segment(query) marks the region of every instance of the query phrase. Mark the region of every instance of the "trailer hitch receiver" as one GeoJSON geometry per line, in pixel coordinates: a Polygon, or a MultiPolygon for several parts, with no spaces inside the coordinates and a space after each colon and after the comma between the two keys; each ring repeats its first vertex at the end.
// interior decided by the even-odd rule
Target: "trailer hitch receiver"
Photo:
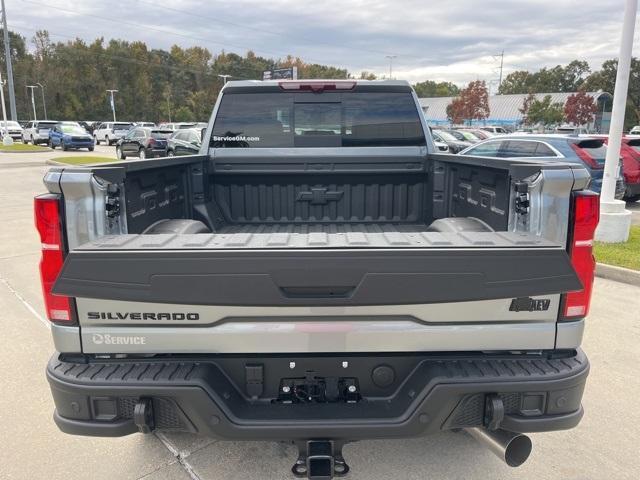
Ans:
{"type": "Polygon", "coordinates": [[[330,480],[335,477],[340,477],[345,475],[349,472],[349,468],[342,455],[342,445],[330,440],[311,440],[298,445],[299,451],[299,456],[292,468],[293,474],[299,478],[306,478],[312,480],[330,480]]]}

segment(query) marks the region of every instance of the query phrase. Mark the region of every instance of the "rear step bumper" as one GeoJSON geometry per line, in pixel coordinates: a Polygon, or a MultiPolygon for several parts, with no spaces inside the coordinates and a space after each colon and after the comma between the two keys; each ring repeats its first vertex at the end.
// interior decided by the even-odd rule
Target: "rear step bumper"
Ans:
{"type": "Polygon", "coordinates": [[[499,355],[477,354],[463,356],[427,355],[385,357],[383,363],[396,371],[395,382],[387,395],[376,394],[371,367],[382,363],[379,356],[350,356],[348,363],[354,365],[363,399],[356,403],[278,403],[267,397],[273,386],[267,384],[275,379],[275,392],[279,391],[280,379],[293,374],[287,371],[292,365],[327,364],[333,357],[290,357],[170,359],[126,360],[63,360],[56,354],[49,363],[47,373],[56,406],[54,418],[60,430],[71,434],[101,436],[123,436],[137,431],[164,430],[188,431],[225,439],[258,440],[302,440],[320,438],[349,441],[372,438],[412,437],[449,429],[486,426],[517,432],[530,432],[560,430],[575,427],[582,417],[581,399],[589,368],[587,357],[581,350],[550,355],[499,355]],[[250,385],[247,366],[261,364],[260,372],[265,384],[250,385]],[[243,378],[247,377],[246,390],[231,379],[243,378]]]}

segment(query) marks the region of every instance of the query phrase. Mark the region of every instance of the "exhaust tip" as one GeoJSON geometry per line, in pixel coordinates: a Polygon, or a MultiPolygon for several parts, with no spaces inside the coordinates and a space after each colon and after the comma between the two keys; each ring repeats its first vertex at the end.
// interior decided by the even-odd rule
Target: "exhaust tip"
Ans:
{"type": "Polygon", "coordinates": [[[511,467],[518,467],[527,461],[532,451],[532,441],[528,436],[521,433],[516,433],[498,429],[493,431],[477,427],[472,427],[465,429],[470,435],[496,455],[511,467]]]}
{"type": "Polygon", "coordinates": [[[519,467],[528,460],[532,450],[532,441],[527,435],[515,435],[506,446],[504,457],[505,462],[511,467],[519,467]]]}

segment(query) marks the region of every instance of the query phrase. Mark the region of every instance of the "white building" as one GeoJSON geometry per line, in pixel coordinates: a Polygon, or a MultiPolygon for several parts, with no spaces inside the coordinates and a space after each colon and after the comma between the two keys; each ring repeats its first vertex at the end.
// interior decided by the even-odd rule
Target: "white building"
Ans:
{"type": "MultiPolygon", "coordinates": [[[[489,96],[490,117],[483,121],[473,120],[471,125],[499,125],[515,127],[519,126],[522,122],[523,115],[520,111],[527,94],[510,94],[506,95],[493,95],[489,96]]],[[[446,109],[455,97],[431,97],[419,99],[423,111],[429,125],[449,125],[450,123],[447,117],[446,109]]],[[[598,92],[587,92],[597,103],[598,111],[591,125],[587,126],[590,130],[608,134],[612,104],[612,94],[600,91],[598,92]]],[[[550,95],[553,103],[565,103],[567,99],[573,93],[540,93],[535,95],[536,99],[541,100],[546,96],[550,95]]]]}

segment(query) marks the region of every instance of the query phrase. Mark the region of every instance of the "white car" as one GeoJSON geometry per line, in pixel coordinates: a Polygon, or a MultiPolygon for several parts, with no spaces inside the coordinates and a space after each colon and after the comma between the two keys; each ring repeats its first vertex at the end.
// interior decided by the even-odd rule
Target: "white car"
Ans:
{"type": "Polygon", "coordinates": [[[197,123],[193,122],[173,122],[171,123],[164,123],[160,124],[158,128],[165,130],[170,130],[174,131],[184,129],[196,128],[197,123]]]}
{"type": "Polygon", "coordinates": [[[639,126],[635,126],[631,129],[629,133],[632,135],[640,135],[640,124],[639,126]]]}
{"type": "Polygon", "coordinates": [[[482,130],[495,134],[509,134],[510,132],[506,128],[498,126],[481,126],[483,127],[478,127],[482,130]]]}
{"type": "Polygon", "coordinates": [[[49,140],[49,130],[55,126],[59,122],[53,121],[46,120],[42,121],[29,121],[23,132],[22,137],[24,143],[40,144],[42,143],[46,144],[49,140]]]}
{"type": "Polygon", "coordinates": [[[102,142],[108,145],[112,145],[125,136],[133,124],[129,122],[104,122],[97,127],[93,133],[96,145],[102,142]]]}
{"type": "Polygon", "coordinates": [[[14,141],[22,139],[23,130],[19,123],[15,121],[0,121],[0,137],[4,138],[5,135],[9,135],[14,141]]]}

